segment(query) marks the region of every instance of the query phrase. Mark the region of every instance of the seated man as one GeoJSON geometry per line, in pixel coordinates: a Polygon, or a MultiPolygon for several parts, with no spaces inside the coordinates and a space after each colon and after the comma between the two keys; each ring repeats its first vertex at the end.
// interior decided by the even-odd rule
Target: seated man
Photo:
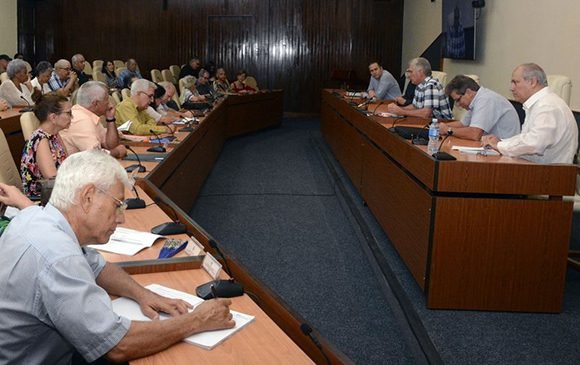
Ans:
{"type": "Polygon", "coordinates": [[[179,75],[179,79],[181,79],[187,76],[192,76],[196,78],[199,76],[199,72],[201,67],[201,61],[197,58],[192,58],[189,62],[189,63],[183,66],[180,71],[179,75]]]}
{"type": "Polygon", "coordinates": [[[98,81],[88,81],[80,87],[77,93],[77,104],[72,107],[72,118],[70,126],[59,133],[69,155],[75,153],[86,150],[102,148],[108,150],[113,157],[119,158],[123,158],[127,152],[124,146],[120,144],[119,137],[115,122],[115,107],[110,103],[107,86],[103,83],[98,81]],[[103,127],[100,122],[101,116],[105,116],[107,127],[103,127]]]}
{"type": "Polygon", "coordinates": [[[383,69],[379,62],[376,61],[369,64],[369,70],[371,75],[368,88],[367,90],[369,98],[374,98],[382,100],[393,100],[402,95],[398,83],[389,71],[383,69]]]}
{"type": "Polygon", "coordinates": [[[88,81],[92,80],[92,76],[87,75],[84,71],[85,65],[85,61],[86,63],[84,56],[81,54],[76,54],[72,56],[71,61],[73,71],[77,74],[79,87],[81,85],[82,85],[88,81]]]}
{"type": "Polygon", "coordinates": [[[159,124],[163,124],[167,125],[177,121],[181,118],[174,114],[162,113],[158,112],[157,109],[165,101],[166,95],[166,91],[164,87],[159,84],[156,84],[156,88],[154,91],[154,100],[150,104],[146,110],[147,114],[155,120],[159,124]]]}
{"type": "Polygon", "coordinates": [[[210,73],[204,69],[199,70],[199,76],[196,82],[196,88],[200,95],[204,96],[211,101],[214,98],[215,92],[209,82],[210,77],[210,73]]]}
{"type": "Polygon", "coordinates": [[[165,93],[156,109],[158,113],[164,116],[167,115],[175,117],[179,119],[186,118],[190,118],[194,115],[189,111],[180,108],[178,104],[172,99],[176,93],[176,88],[171,82],[167,81],[163,81],[158,84],[165,89],[165,93]]]}
{"type": "MultiPolygon", "coordinates": [[[[3,340],[0,361],[21,364],[68,364],[76,353],[90,363],[103,357],[114,362],[122,362],[156,353],[192,334],[208,330],[234,327],[229,308],[231,301],[223,299],[207,301],[188,314],[190,305],[180,300],[164,298],[146,289],[134,281],[124,270],[106,261],[96,250],[86,247],[90,244],[106,243],[118,224],[124,223],[124,190],[130,186],[127,174],[117,161],[104,152],[92,150],[74,154],[65,160],[57,176],[49,203],[46,207],[30,206],[24,209],[13,219],[0,239],[2,254],[0,258],[0,291],[5,294],[0,298],[0,336],[3,340]],[[158,318],[160,312],[171,314],[173,318],[161,321],[131,321],[116,314],[112,309],[109,294],[129,297],[138,302],[144,314],[152,319],[158,318]]],[[[17,193],[0,185],[3,201],[19,201],[4,195],[17,193]]]]}
{"type": "Polygon", "coordinates": [[[123,88],[129,88],[131,82],[135,79],[143,79],[138,69],[138,65],[135,59],[129,59],[126,63],[126,69],[120,72],[118,76],[118,84],[123,86],[123,88]]]}
{"type": "Polygon", "coordinates": [[[502,139],[492,134],[482,137],[483,146],[490,146],[504,155],[512,157],[518,157],[538,163],[572,163],[578,147],[578,128],[574,117],[568,105],[557,95],[548,88],[546,75],[542,68],[535,63],[521,64],[513,71],[510,89],[515,100],[522,103],[526,114],[521,133],[510,138],[502,139]]]}
{"type": "Polygon", "coordinates": [[[77,87],[77,82],[78,78],[76,73],[71,70],[71,64],[66,59],[61,59],[55,63],[55,67],[52,76],[48,82],[51,91],[55,92],[60,95],[68,98],[77,87]]]}
{"type": "Polygon", "coordinates": [[[155,84],[145,79],[139,79],[134,81],[131,87],[131,97],[123,101],[116,106],[116,122],[118,127],[129,120],[132,122],[128,132],[137,135],[146,135],[151,134],[151,130],[158,134],[167,133],[174,133],[175,127],[171,125],[159,125],[146,111],[152,101],[154,96],[155,84]]]}
{"type": "Polygon", "coordinates": [[[491,90],[480,86],[472,79],[463,75],[458,75],[446,85],[445,93],[452,98],[457,105],[469,111],[464,116],[462,121],[458,121],[440,124],[440,131],[442,135],[449,133],[460,138],[469,139],[479,141],[484,134],[494,134],[501,138],[508,138],[520,133],[520,125],[517,113],[511,103],[504,97],[491,90]]]}
{"type": "Polygon", "coordinates": [[[426,118],[452,119],[452,114],[447,97],[440,82],[431,76],[431,66],[428,60],[424,58],[415,58],[409,62],[409,66],[406,72],[409,74],[410,83],[417,85],[414,98],[412,104],[403,107],[399,106],[395,103],[391,103],[387,107],[388,112],[399,115],[426,118]]]}

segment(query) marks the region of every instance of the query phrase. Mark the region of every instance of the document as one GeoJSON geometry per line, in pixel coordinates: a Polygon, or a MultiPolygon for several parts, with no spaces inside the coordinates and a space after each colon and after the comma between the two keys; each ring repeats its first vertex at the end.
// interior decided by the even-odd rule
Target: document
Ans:
{"type": "Polygon", "coordinates": [[[156,240],[163,237],[163,236],[150,233],[130,229],[122,227],[117,227],[115,231],[106,244],[96,245],[90,245],[88,246],[98,250],[116,253],[130,256],[134,255],[143,249],[152,246],[156,240]]]}
{"type": "Polygon", "coordinates": [[[130,127],[133,121],[129,120],[127,121],[118,127],[117,126],[118,131],[123,132],[128,132],[130,127]]]}
{"type": "MultiPolygon", "coordinates": [[[[230,311],[236,324],[234,328],[228,329],[204,332],[190,336],[184,339],[185,342],[210,350],[229,337],[254,320],[256,317],[234,311],[230,311]]],[[[149,318],[143,315],[137,302],[127,298],[118,298],[112,302],[113,309],[117,314],[130,320],[143,321],[150,321],[149,318]]],[[[204,301],[196,296],[156,284],[152,284],[145,287],[148,289],[162,296],[177,299],[181,299],[189,303],[195,307],[204,301]]],[[[159,319],[163,320],[171,317],[170,316],[161,314],[159,319]]]]}
{"type": "Polygon", "coordinates": [[[452,150],[457,150],[462,153],[473,154],[477,154],[487,156],[496,156],[500,155],[499,152],[498,152],[493,149],[485,147],[480,147],[458,146],[454,146],[453,145],[452,150]]]}

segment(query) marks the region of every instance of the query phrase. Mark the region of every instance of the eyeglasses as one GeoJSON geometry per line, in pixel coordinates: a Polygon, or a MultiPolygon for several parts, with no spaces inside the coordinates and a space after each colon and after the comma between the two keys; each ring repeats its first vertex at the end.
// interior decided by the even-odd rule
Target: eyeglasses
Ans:
{"type": "Polygon", "coordinates": [[[150,99],[153,99],[154,98],[154,94],[147,94],[146,92],[142,91],[138,92],[145,95],[150,99]]]}
{"type": "Polygon", "coordinates": [[[464,95],[465,94],[459,94],[459,97],[455,99],[453,99],[454,103],[458,103],[464,95]]]}
{"type": "Polygon", "coordinates": [[[127,208],[127,203],[118,199],[109,193],[101,189],[97,188],[98,191],[108,196],[113,199],[116,203],[116,210],[117,214],[121,215],[124,214],[124,213],[127,208]]]}

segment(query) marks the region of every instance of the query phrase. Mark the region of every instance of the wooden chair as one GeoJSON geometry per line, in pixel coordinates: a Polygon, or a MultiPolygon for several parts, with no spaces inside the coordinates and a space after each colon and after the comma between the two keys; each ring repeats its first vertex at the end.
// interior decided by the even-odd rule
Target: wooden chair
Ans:
{"type": "Polygon", "coordinates": [[[166,81],[170,82],[175,85],[177,84],[177,80],[174,76],[172,72],[168,69],[165,69],[161,71],[162,75],[164,81],[166,81]]]}
{"type": "Polygon", "coordinates": [[[151,80],[156,83],[163,81],[163,77],[161,71],[158,69],[153,69],[150,71],[151,75],[151,80]]]}
{"type": "Polygon", "coordinates": [[[36,117],[33,112],[26,112],[21,115],[20,120],[21,127],[23,136],[25,141],[29,139],[33,132],[35,130],[39,128],[40,122],[36,117]]]}
{"type": "Polygon", "coordinates": [[[8,143],[2,130],[0,128],[0,182],[18,187],[18,188],[22,189],[22,182],[21,177],[13,159],[9,148],[8,143]]]}
{"type": "Polygon", "coordinates": [[[180,66],[176,65],[171,65],[170,64],[169,69],[173,75],[176,81],[177,80],[179,79],[179,75],[181,70],[180,66]]]}

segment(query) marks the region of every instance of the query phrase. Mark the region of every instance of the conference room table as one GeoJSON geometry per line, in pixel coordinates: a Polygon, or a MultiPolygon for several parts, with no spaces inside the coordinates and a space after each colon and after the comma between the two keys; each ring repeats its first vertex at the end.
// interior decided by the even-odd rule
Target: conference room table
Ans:
{"type": "Polygon", "coordinates": [[[542,165],[515,158],[462,153],[451,149],[452,146],[476,146],[480,143],[452,137],[445,140],[441,150],[455,157],[456,161],[439,161],[428,154],[426,146],[414,144],[391,130],[393,126],[426,126],[427,119],[382,117],[386,103],[373,103],[365,111],[357,107],[360,100],[345,97],[344,91],[322,90],[321,131],[336,157],[374,215],[424,294],[428,308],[504,311],[543,312],[560,312],[562,308],[572,216],[573,203],[563,198],[575,195],[576,165],[542,165]]]}
{"type": "MultiPolygon", "coordinates": [[[[230,95],[216,104],[212,110],[193,126],[193,132],[176,132],[177,139],[166,146],[166,153],[156,155],[164,159],[141,161],[148,171],[130,174],[136,181],[135,189],[146,204],[146,209],[134,209],[125,211],[125,221],[120,226],[148,232],[155,225],[170,221],[178,221],[186,225],[187,233],[168,237],[191,241],[192,236],[204,246],[204,250],[220,260],[220,256],[209,243],[217,241],[188,215],[226,140],[232,137],[278,126],[282,119],[283,93],[280,89],[247,95],[230,95]]],[[[235,280],[242,284],[247,294],[232,299],[232,309],[255,316],[255,320],[212,350],[206,350],[193,345],[179,343],[158,354],[130,362],[137,364],[175,364],[197,362],[223,364],[287,363],[294,364],[325,363],[324,355],[311,339],[302,332],[301,326],[305,321],[285,305],[283,300],[257,279],[253,277],[245,267],[229,256],[226,249],[221,247],[227,258],[228,265],[235,280]]],[[[168,259],[157,259],[165,239],[158,239],[151,248],[146,248],[132,256],[101,252],[106,260],[118,264],[143,285],[155,283],[193,294],[197,286],[210,281],[210,276],[200,267],[204,256],[189,256],[183,251],[168,259]]],[[[2,115],[1,126],[5,133],[16,136],[9,143],[14,159],[18,158],[23,144],[22,133],[18,122],[20,113],[14,112],[2,115]]],[[[348,364],[352,362],[314,330],[313,334],[318,336],[332,364],[348,364]]],[[[141,156],[154,154],[146,151],[152,143],[133,141],[123,141],[141,156]]],[[[126,167],[138,162],[132,160],[120,160],[121,164],[126,167]]],[[[125,193],[126,198],[135,197],[135,192],[127,189],[125,193]]],[[[228,274],[222,271],[221,278],[228,278],[228,274]]]]}

